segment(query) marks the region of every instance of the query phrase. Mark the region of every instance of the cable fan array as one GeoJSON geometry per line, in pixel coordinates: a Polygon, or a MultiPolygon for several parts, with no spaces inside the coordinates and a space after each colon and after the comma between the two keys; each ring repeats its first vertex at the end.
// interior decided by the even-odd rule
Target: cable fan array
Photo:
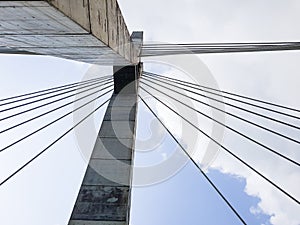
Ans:
{"type": "MultiPolygon", "coordinates": [[[[215,139],[208,133],[193,123],[186,115],[182,115],[164,101],[160,96],[163,96],[168,99],[177,103],[199,115],[223,127],[227,130],[252,143],[262,150],[299,169],[300,163],[294,158],[284,154],[278,149],[276,149],[261,141],[211,116],[196,108],[192,107],[183,100],[181,98],[195,102],[216,111],[250,126],[273,135],[277,138],[297,146],[300,144],[300,139],[291,136],[256,122],[246,117],[225,110],[207,102],[200,99],[202,98],[218,103],[222,103],[227,107],[256,117],[287,128],[299,133],[300,126],[281,118],[288,118],[289,120],[300,121],[299,109],[294,108],[234,93],[220,90],[214,88],[148,72],[143,72],[139,82],[140,88],[139,97],[143,103],[166,130],[189,159],[200,172],[211,186],[237,217],[242,224],[247,224],[243,217],[201,167],[197,161],[190,155],[186,148],[167,126],[164,121],[160,116],[151,106],[145,96],[150,96],[153,100],[167,109],[179,118],[187,123],[191,128],[195,130],[218,146],[241,164],[260,177],[292,201],[299,205],[300,201],[296,197],[267,175],[248,162],[223,143],[215,139]],[[281,119],[276,118],[262,112],[269,112],[275,115],[279,115],[281,119]],[[220,97],[227,100],[223,102],[220,97]],[[251,110],[246,107],[251,106],[251,110]]],[[[113,76],[105,76],[84,81],[37,91],[21,95],[0,99],[0,122],[43,108],[59,103],[61,104],[44,112],[23,121],[0,130],[1,135],[11,130],[16,129],[26,124],[71,105],[82,100],[89,99],[74,109],[66,112],[62,115],[42,126],[32,131],[3,147],[1,147],[0,152],[9,151],[11,147],[19,144],[28,138],[38,133],[86,106],[93,103],[97,100],[102,101],[97,107],[86,115],[78,122],[73,126],[63,132],[53,141],[0,182],[0,186],[3,185],[49,150],[76,127],[109,102],[113,89],[113,76]],[[1,117],[2,113],[8,113],[16,109],[21,109],[25,106],[30,106],[30,108],[1,117]],[[73,99],[80,94],[80,98],[73,99]]]]}
{"type": "Polygon", "coordinates": [[[250,52],[273,51],[299,50],[300,50],[300,42],[257,42],[255,43],[201,43],[179,44],[156,44],[158,43],[150,44],[145,44],[142,46],[140,55],[141,57],[156,56],[170,55],[187,54],[197,54],[220,53],[225,53],[246,52],[250,52]]]}
{"type": "Polygon", "coordinates": [[[225,106],[233,109],[285,127],[299,133],[300,127],[295,123],[288,122],[283,119],[277,119],[271,116],[266,115],[267,113],[256,112],[254,109],[258,109],[261,111],[270,112],[284,118],[300,121],[300,117],[297,114],[300,110],[282,105],[269,102],[238,94],[220,90],[210,87],[149,72],[143,72],[140,82],[140,92],[139,97],[143,103],[166,130],[194,165],[201,173],[211,186],[225,202],[242,224],[247,224],[240,214],[222,193],[197,162],[193,158],[181,142],[175,136],[158,113],[155,113],[149,102],[147,103],[145,96],[150,98],[189,125],[191,129],[195,130],[218,146],[241,164],[260,177],[292,201],[299,205],[300,201],[294,196],[286,190],[279,184],[274,181],[267,175],[260,171],[244,159],[237,154],[233,150],[226,146],[220,141],[215,139],[208,133],[196,125],[185,115],[176,111],[174,107],[166,103],[166,98],[177,103],[203,117],[221,126],[257,146],[262,150],[267,152],[299,169],[300,163],[295,159],[282,153],[279,149],[275,149],[243,132],[193,107],[186,103],[186,100],[191,100],[235,119],[241,122],[245,125],[249,125],[258,129],[274,135],[274,136],[297,146],[300,144],[300,140],[262,125],[242,116],[232,113],[200,99],[199,97],[215,102],[224,104],[225,106]],[[221,97],[226,100],[224,102],[217,97],[221,97]],[[242,104],[241,106],[230,102],[242,104]],[[251,111],[246,106],[252,107],[251,111]]]}
{"type": "Polygon", "coordinates": [[[47,128],[88,105],[96,102],[96,100],[100,100],[102,103],[85,116],[73,126],[61,134],[53,141],[37,154],[31,158],[3,180],[0,182],[0,186],[4,185],[7,182],[46,152],[50,150],[58,142],[106,104],[109,102],[113,89],[113,76],[104,76],[106,77],[95,78],[79,82],[64,85],[42,90],[20,95],[2,99],[0,99],[0,107],[7,106],[7,108],[0,110],[0,115],[4,112],[9,112],[14,109],[21,108],[24,106],[28,106],[39,103],[39,105],[30,108],[8,116],[0,117],[0,122],[15,117],[19,116],[28,112],[33,112],[38,109],[47,107],[55,103],[59,103],[65,100],[73,99],[76,96],[82,96],[47,111],[4,129],[0,130],[0,135],[28,123],[71,105],[74,103],[87,99],[87,101],[83,102],[76,108],[67,112],[43,126],[36,129],[36,130],[29,132],[25,135],[17,140],[0,149],[0,153],[8,150],[13,146],[19,144],[28,138],[47,128]],[[92,99],[88,100],[90,96],[92,99]]]}

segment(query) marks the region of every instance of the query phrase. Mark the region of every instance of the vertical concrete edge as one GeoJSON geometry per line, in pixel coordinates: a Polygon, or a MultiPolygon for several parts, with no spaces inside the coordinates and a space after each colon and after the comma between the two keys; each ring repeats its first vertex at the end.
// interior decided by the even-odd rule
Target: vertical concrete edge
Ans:
{"type": "Polygon", "coordinates": [[[83,29],[90,33],[91,32],[90,27],[91,23],[89,13],[90,15],[89,8],[89,0],[44,0],[47,2],[52,6],[69,18],[74,22],[81,26],[83,29]],[[82,4],[78,3],[82,2],[82,4]]]}
{"type": "Polygon", "coordinates": [[[131,53],[136,51],[132,43],[128,28],[117,0],[100,0],[103,2],[99,2],[96,0],[45,0],[52,6],[79,25],[85,30],[109,47],[115,52],[130,62],[130,63],[135,64],[139,61],[137,57],[137,53],[133,54],[131,53]],[[106,8],[100,8],[104,6],[104,3],[106,8]]]}
{"type": "Polygon", "coordinates": [[[125,225],[129,225],[130,219],[131,208],[132,198],[133,179],[134,173],[134,163],[135,149],[135,145],[137,126],[137,118],[138,112],[139,86],[139,82],[140,76],[143,70],[143,64],[140,62],[136,67],[136,74],[137,76],[136,81],[137,85],[136,96],[136,103],[135,118],[135,122],[133,134],[132,150],[131,155],[131,161],[132,159],[130,174],[130,187],[128,197],[128,203],[127,220],[127,224],[125,225]]]}

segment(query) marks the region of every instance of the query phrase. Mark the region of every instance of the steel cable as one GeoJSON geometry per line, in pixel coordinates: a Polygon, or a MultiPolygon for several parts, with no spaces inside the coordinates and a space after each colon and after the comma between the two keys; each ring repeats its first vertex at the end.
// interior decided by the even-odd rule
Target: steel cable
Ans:
{"type": "Polygon", "coordinates": [[[54,141],[50,144],[44,149],[28,161],[24,164],[18,169],[9,176],[3,180],[0,184],[0,186],[1,186],[7,182],[11,179],[17,174],[25,168],[44,153],[60,140],[70,132],[76,127],[84,121],[95,112],[105,105],[110,99],[108,99],[99,106],[94,110],[82,119],[72,127],[60,136],[54,141]]]}
{"type": "Polygon", "coordinates": [[[182,85],[186,87],[192,88],[203,92],[211,94],[217,96],[232,100],[233,101],[234,101],[248,105],[258,108],[275,113],[288,117],[292,117],[291,118],[300,120],[300,117],[293,115],[289,114],[276,110],[262,106],[258,105],[248,102],[237,99],[230,97],[229,97],[225,95],[219,94],[210,91],[204,90],[206,89],[196,88],[196,87],[185,84],[179,83],[181,82],[171,81],[170,80],[160,77],[159,78],[148,75],[144,73],[143,75],[156,80],[160,79],[160,81],[163,80],[167,80],[170,82],[182,85]]]}
{"type": "Polygon", "coordinates": [[[218,194],[224,201],[227,205],[238,218],[242,223],[246,225],[246,223],[236,210],[226,198],[212,181],[205,173],[192,157],[191,157],[187,151],[175,137],[172,133],[161,120],[157,115],[146,102],[139,94],[139,97],[145,105],[149,110],[155,117],[166,130],[173,139],[179,146],[183,151],[185,154],[191,161],[201,173],[208,182],[218,194]]]}
{"type": "MultiPolygon", "coordinates": [[[[86,91],[94,89],[94,87],[93,87],[83,91],[76,93],[72,94],[59,99],[53,100],[55,101],[48,102],[44,104],[28,109],[11,115],[1,118],[0,117],[0,121],[3,121],[20,115],[43,107],[63,100],[74,96],[82,93],[86,91]]],[[[98,87],[109,83],[113,81],[106,81],[105,82],[106,83],[96,86],[98,87]]],[[[100,81],[99,83],[103,83],[104,81],[100,81]]],[[[92,86],[97,84],[98,83],[94,84],[92,86]]],[[[110,79],[112,80],[112,78],[110,79]]],[[[81,87],[80,89],[82,89],[81,87]]]]}
{"type": "Polygon", "coordinates": [[[260,117],[267,119],[280,124],[291,127],[292,128],[300,130],[300,127],[292,124],[290,123],[285,122],[281,120],[276,119],[262,114],[260,113],[255,112],[238,106],[231,104],[227,102],[224,102],[215,98],[210,97],[199,93],[197,92],[192,91],[188,89],[180,87],[180,89],[184,90],[202,97],[218,102],[229,106],[233,108],[240,109],[238,110],[244,111],[248,113],[253,114],[260,117]]]}
{"type": "Polygon", "coordinates": [[[227,148],[224,146],[219,142],[213,138],[196,126],[191,122],[185,118],[169,106],[159,99],[152,94],[151,93],[141,86],[140,87],[140,88],[151,96],[166,107],[177,115],[188,123],[201,133],[212,141],[219,146],[228,153],[244,165],[251,170],[257,174],[273,186],[282,193],[288,197],[292,200],[299,204],[300,204],[300,202],[294,197],[282,188],[280,187],[253,167],[246,162],[240,158],[227,148]]]}
{"type": "Polygon", "coordinates": [[[34,103],[42,101],[59,96],[65,94],[69,93],[70,92],[76,91],[80,89],[92,86],[99,82],[112,79],[113,78],[108,78],[95,82],[94,82],[91,84],[89,84],[85,86],[84,85],[79,88],[76,88],[72,90],[70,90],[57,94],[46,97],[32,101],[28,102],[18,105],[8,108],[1,110],[0,109],[0,113],[8,111],[14,109],[29,105],[34,103]]]}
{"type": "MultiPolygon", "coordinates": [[[[53,124],[69,115],[78,110],[89,104],[95,100],[107,94],[112,91],[114,90],[112,89],[109,90],[93,99],[84,104],[79,107],[75,108],[77,109],[72,110],[56,119],[32,132],[8,145],[1,149],[0,148],[0,153],[17,144],[31,136],[36,133],[48,127],[53,124]]],[[[110,88],[108,87],[104,88],[102,89],[105,89],[110,88]]]]}
{"type": "MultiPolygon", "coordinates": [[[[262,147],[272,153],[284,159],[297,166],[300,166],[300,164],[294,160],[280,153],[260,142],[255,140],[252,138],[246,135],[227,125],[207,115],[200,111],[195,109],[183,102],[169,95],[164,92],[157,89],[150,85],[145,83],[146,82],[141,81],[141,83],[146,85],[168,97],[178,102],[187,107],[213,121],[241,136],[256,144],[261,147],[262,147]]],[[[186,97],[189,98],[189,96],[186,96],[181,94],[181,95],[186,97]]],[[[179,92],[176,93],[180,94],[179,92]]],[[[171,90],[173,89],[168,89],[171,90]]]]}
{"type": "MultiPolygon", "coordinates": [[[[98,78],[91,79],[79,82],[69,84],[55,87],[46,89],[33,92],[20,95],[10,97],[2,99],[0,99],[0,102],[13,99],[27,96],[35,94],[41,93],[58,89],[62,89],[68,87],[80,86],[80,85],[92,82],[103,79],[108,78],[113,76],[111,75],[107,76],[106,76],[98,78]]],[[[20,100],[15,100],[17,101],[6,102],[8,103],[0,104],[0,106],[2,106],[8,104],[14,103],[20,100]]],[[[32,96],[32,98],[42,96],[40,95],[34,95],[36,96],[32,96]]],[[[25,99],[20,99],[22,100],[26,100],[30,98],[23,98],[25,99]]],[[[48,93],[50,92],[46,93],[44,94],[50,94],[48,93]]],[[[59,91],[61,90],[56,90],[59,91]]]]}

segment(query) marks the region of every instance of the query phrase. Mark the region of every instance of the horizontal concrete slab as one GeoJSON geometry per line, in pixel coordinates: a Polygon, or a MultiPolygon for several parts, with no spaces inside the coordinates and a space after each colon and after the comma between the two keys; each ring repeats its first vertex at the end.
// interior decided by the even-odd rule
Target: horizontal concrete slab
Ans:
{"type": "Polygon", "coordinates": [[[58,35],[37,35],[39,34],[33,35],[22,35],[21,38],[19,34],[13,35],[7,35],[0,33],[0,43],[5,43],[11,47],[28,48],[32,47],[49,48],[57,48],[61,47],[65,48],[70,47],[101,47],[106,46],[97,39],[91,35],[87,34],[62,35],[56,34],[58,35]],[[43,44],[41,47],[41,42],[43,44]]]}
{"type": "Polygon", "coordinates": [[[132,46],[129,33],[118,5],[115,0],[113,2],[105,0],[49,0],[49,4],[45,1],[0,1],[0,47],[8,47],[43,55],[49,55],[89,63],[104,65],[127,65],[138,60],[132,58],[132,46]],[[118,16],[114,17],[109,13],[105,12],[113,12],[118,16]],[[113,32],[113,36],[109,37],[109,32],[113,32]],[[108,11],[106,7],[110,7],[108,11]],[[112,3],[114,5],[107,5],[112,3]]]}
{"type": "Polygon", "coordinates": [[[90,26],[89,7],[89,0],[48,0],[48,1],[67,16],[77,23],[90,33],[90,26]]]}
{"type": "Polygon", "coordinates": [[[88,32],[61,13],[54,8],[48,5],[48,7],[0,7],[0,33],[3,34],[24,34],[22,35],[31,34],[88,34],[88,32]]]}
{"type": "Polygon", "coordinates": [[[29,6],[38,7],[48,7],[48,3],[44,1],[0,1],[0,7],[25,7],[29,6]]]}

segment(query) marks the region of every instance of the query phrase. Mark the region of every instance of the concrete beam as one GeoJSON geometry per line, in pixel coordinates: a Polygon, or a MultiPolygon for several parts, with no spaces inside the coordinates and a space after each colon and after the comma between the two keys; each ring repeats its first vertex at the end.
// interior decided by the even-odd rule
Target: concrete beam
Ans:
{"type": "Polygon", "coordinates": [[[0,1],[0,47],[6,47],[22,51],[30,52],[43,55],[49,55],[69,59],[90,63],[105,65],[122,65],[135,64],[138,62],[130,37],[129,33],[120,9],[116,0],[49,0],[45,1],[0,1]]]}
{"type": "Polygon", "coordinates": [[[133,59],[132,60],[130,36],[122,14],[119,6],[117,0],[51,0],[47,0],[59,10],[69,17],[74,21],[80,25],[87,31],[96,37],[109,47],[130,61],[137,61],[133,59]],[[125,45],[130,45],[126,47],[126,51],[124,51],[125,45]]]}
{"type": "Polygon", "coordinates": [[[50,4],[54,5],[54,6],[67,16],[84,28],[84,29],[90,33],[90,18],[89,13],[90,15],[89,5],[89,1],[87,0],[49,0],[50,4]]]}
{"type": "Polygon", "coordinates": [[[107,1],[105,0],[97,1],[99,0],[90,0],[90,13],[91,27],[91,31],[93,35],[100,39],[104,44],[108,45],[108,27],[107,8],[107,1]]]}

